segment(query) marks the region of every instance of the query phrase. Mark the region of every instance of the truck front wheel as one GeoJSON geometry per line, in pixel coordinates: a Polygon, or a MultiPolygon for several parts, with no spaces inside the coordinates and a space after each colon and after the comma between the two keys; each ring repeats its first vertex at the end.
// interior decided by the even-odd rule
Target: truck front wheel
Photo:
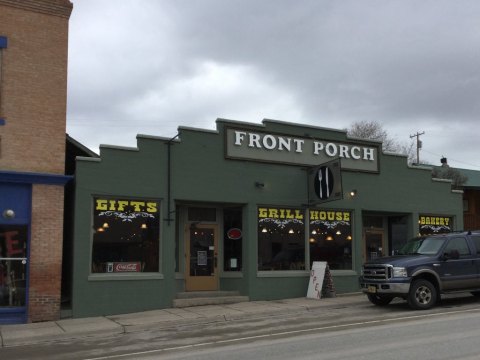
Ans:
{"type": "Polygon", "coordinates": [[[408,303],[411,308],[417,310],[424,310],[429,309],[434,306],[437,300],[437,291],[434,285],[429,281],[424,279],[420,279],[413,282],[410,288],[408,299],[408,303]]]}
{"type": "Polygon", "coordinates": [[[367,295],[367,296],[370,302],[378,306],[385,306],[389,304],[393,299],[393,297],[384,295],[368,294],[367,295]]]}

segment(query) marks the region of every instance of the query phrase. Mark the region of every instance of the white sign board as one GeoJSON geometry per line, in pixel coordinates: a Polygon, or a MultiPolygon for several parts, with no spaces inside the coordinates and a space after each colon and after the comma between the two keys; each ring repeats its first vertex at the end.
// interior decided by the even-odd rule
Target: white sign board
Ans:
{"type": "Polygon", "coordinates": [[[313,262],[312,268],[310,272],[310,277],[308,289],[307,294],[307,298],[320,299],[321,297],[323,281],[324,279],[327,262],[313,262]]]}

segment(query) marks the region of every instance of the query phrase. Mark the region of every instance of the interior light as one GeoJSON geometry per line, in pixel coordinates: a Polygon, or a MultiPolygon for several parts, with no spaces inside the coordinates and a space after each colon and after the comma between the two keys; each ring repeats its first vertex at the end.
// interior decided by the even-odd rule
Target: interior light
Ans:
{"type": "Polygon", "coordinates": [[[105,229],[109,228],[109,224],[106,222],[101,226],[105,229]]]}
{"type": "Polygon", "coordinates": [[[317,241],[313,238],[310,238],[309,241],[310,243],[314,243],[317,241]]]}
{"type": "Polygon", "coordinates": [[[262,231],[262,233],[264,233],[268,232],[267,228],[263,228],[262,231]]]}
{"type": "Polygon", "coordinates": [[[347,240],[352,240],[352,236],[350,235],[348,235],[347,238],[347,240]]]}
{"type": "Polygon", "coordinates": [[[341,235],[341,231],[339,229],[336,233],[336,235],[341,235]]]}
{"type": "Polygon", "coordinates": [[[311,235],[316,235],[317,233],[316,229],[315,231],[314,229],[311,233],[313,234],[311,235]]]}
{"type": "Polygon", "coordinates": [[[104,232],[105,231],[103,227],[101,227],[96,230],[99,232],[104,232]]]}
{"type": "Polygon", "coordinates": [[[329,234],[326,238],[327,241],[332,241],[333,239],[334,238],[330,235],[329,234]]]}
{"type": "Polygon", "coordinates": [[[147,229],[147,224],[143,223],[141,226],[141,229],[147,229]]]}
{"type": "Polygon", "coordinates": [[[294,232],[293,228],[292,230],[291,228],[289,231],[289,234],[293,234],[294,232]]]}
{"type": "Polygon", "coordinates": [[[350,191],[350,195],[351,197],[355,197],[357,194],[357,190],[355,189],[350,191]]]}

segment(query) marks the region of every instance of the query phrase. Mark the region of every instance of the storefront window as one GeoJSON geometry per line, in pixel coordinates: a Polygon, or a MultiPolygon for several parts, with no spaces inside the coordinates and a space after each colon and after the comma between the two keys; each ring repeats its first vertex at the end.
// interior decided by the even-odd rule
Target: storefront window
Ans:
{"type": "Polygon", "coordinates": [[[26,254],[27,238],[28,230],[27,226],[21,225],[9,225],[7,226],[0,226],[0,308],[5,307],[25,306],[26,284],[26,267],[27,261],[26,254]]]}
{"type": "Polygon", "coordinates": [[[153,200],[95,197],[93,204],[93,223],[94,229],[92,259],[92,273],[159,272],[159,203],[153,200]]]}
{"type": "Polygon", "coordinates": [[[305,225],[304,218],[305,211],[302,209],[260,207],[258,209],[258,270],[264,271],[273,270],[305,270],[305,225]]]}
{"type": "Polygon", "coordinates": [[[419,232],[421,236],[437,234],[448,233],[452,231],[453,227],[453,219],[452,217],[425,215],[419,215],[419,232]]]}
{"type": "Polygon", "coordinates": [[[309,213],[310,228],[309,226],[310,262],[317,261],[324,261],[328,263],[330,269],[335,270],[352,269],[352,237],[351,212],[340,210],[310,210],[309,213]]]}
{"type": "Polygon", "coordinates": [[[242,271],[242,243],[243,237],[242,214],[242,208],[227,208],[223,210],[224,228],[224,271],[242,271]]]}

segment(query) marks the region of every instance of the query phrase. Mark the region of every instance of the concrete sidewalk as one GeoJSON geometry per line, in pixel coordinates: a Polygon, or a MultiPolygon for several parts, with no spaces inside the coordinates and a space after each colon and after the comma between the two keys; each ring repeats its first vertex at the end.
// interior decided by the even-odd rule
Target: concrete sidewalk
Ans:
{"type": "Polygon", "coordinates": [[[16,325],[4,325],[0,326],[1,347],[17,346],[31,344],[89,337],[109,337],[132,332],[166,328],[182,325],[232,321],[258,318],[286,314],[303,313],[321,308],[332,308],[354,306],[358,304],[364,304],[367,300],[363,294],[356,293],[352,294],[340,295],[334,298],[312,299],[300,298],[270,301],[255,301],[221,305],[213,305],[182,308],[172,308],[127,314],[77,319],[67,319],[56,321],[16,325]]]}

